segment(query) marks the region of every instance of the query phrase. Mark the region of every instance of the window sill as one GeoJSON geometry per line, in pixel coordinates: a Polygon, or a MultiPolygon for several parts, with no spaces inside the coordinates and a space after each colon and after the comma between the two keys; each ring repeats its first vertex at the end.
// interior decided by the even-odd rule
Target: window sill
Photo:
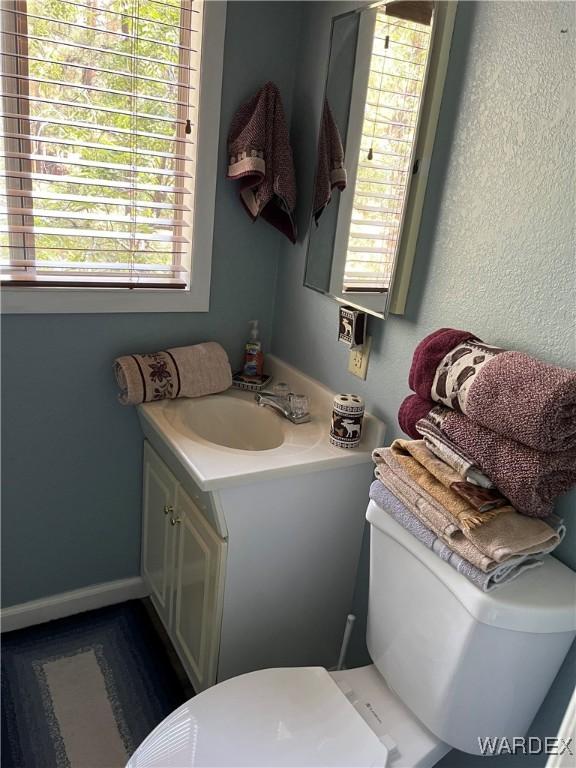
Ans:
{"type": "Polygon", "coordinates": [[[2,314],[77,314],[100,313],[191,312],[209,312],[209,287],[205,285],[205,289],[197,285],[196,290],[193,285],[190,290],[156,289],[144,289],[132,290],[128,288],[104,289],[31,287],[9,288],[4,286],[0,292],[0,303],[2,314]]]}

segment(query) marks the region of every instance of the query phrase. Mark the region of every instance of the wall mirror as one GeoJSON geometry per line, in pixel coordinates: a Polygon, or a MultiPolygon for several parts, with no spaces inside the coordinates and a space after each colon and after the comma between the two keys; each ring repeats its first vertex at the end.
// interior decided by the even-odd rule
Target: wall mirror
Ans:
{"type": "Polygon", "coordinates": [[[304,285],[382,318],[389,312],[401,314],[404,310],[419,229],[431,155],[434,142],[457,3],[397,0],[369,5],[333,18],[322,118],[319,130],[316,174],[304,285]]]}

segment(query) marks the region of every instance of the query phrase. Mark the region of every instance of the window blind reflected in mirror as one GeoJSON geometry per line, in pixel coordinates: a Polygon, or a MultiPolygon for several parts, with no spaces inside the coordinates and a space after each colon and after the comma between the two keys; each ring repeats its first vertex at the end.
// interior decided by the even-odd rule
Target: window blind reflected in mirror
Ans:
{"type": "Polygon", "coordinates": [[[389,292],[402,231],[402,226],[411,177],[415,169],[415,150],[419,116],[428,64],[428,58],[432,37],[432,3],[397,2],[383,6],[376,14],[370,60],[359,156],[346,254],[343,282],[343,292],[389,292]]]}

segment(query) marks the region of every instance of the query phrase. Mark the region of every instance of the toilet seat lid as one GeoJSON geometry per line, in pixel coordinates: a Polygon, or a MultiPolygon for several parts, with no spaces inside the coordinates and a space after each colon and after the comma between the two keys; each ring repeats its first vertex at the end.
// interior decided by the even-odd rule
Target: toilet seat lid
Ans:
{"type": "Polygon", "coordinates": [[[235,766],[267,766],[305,766],[356,767],[386,766],[388,751],[357,712],[323,667],[267,669],[242,675],[219,684],[192,698],[160,723],[136,751],[126,768],[186,768],[193,766],[235,766]]]}

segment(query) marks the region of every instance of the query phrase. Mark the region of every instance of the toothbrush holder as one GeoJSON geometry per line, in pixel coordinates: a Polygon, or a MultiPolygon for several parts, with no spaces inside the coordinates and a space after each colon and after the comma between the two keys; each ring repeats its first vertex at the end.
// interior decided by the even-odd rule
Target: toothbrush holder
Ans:
{"type": "Polygon", "coordinates": [[[338,394],[334,399],[330,433],[329,439],[332,445],[342,448],[355,448],[360,444],[364,411],[365,407],[363,399],[358,394],[338,394]]]}

